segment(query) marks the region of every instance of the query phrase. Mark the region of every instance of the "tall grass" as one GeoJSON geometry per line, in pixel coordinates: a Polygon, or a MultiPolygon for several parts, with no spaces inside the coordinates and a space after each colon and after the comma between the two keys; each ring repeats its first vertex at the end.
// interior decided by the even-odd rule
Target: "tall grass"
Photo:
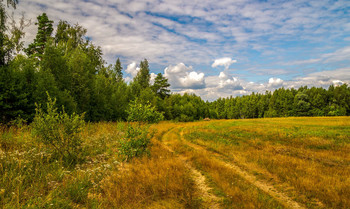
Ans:
{"type": "Polygon", "coordinates": [[[82,143],[82,149],[80,155],[86,156],[85,160],[73,167],[67,167],[64,162],[55,157],[51,149],[31,136],[31,127],[25,126],[21,128],[12,127],[8,128],[2,127],[0,134],[1,138],[0,163],[0,204],[2,208],[40,207],[59,208],[71,207],[75,205],[89,205],[90,203],[87,197],[88,191],[93,191],[99,183],[109,172],[117,167],[118,163],[114,163],[119,159],[112,148],[118,145],[120,134],[116,124],[108,123],[94,124],[96,130],[88,130],[92,125],[88,125],[83,131],[84,140],[82,143]],[[110,132],[105,133],[106,129],[111,129],[110,132]]]}
{"type": "Polygon", "coordinates": [[[350,207],[350,184],[349,180],[350,174],[350,121],[348,117],[326,118],[297,118],[261,119],[226,121],[218,121],[210,123],[204,123],[200,126],[196,125],[187,129],[185,133],[186,139],[192,142],[203,146],[212,151],[220,153],[228,159],[239,163],[253,173],[257,173],[260,178],[268,179],[272,177],[277,185],[281,185],[281,189],[288,190],[288,187],[292,187],[291,193],[295,198],[309,207],[318,207],[321,205],[328,208],[346,208],[350,207]]]}
{"type": "Polygon", "coordinates": [[[0,127],[0,208],[204,208],[205,204],[195,184],[194,177],[178,156],[186,157],[189,163],[206,177],[208,185],[212,188],[211,192],[222,199],[221,206],[225,208],[276,208],[285,207],[269,195],[252,185],[227,167],[224,163],[234,163],[257,178],[271,183],[277,189],[310,208],[350,208],[350,140],[350,121],[348,117],[337,117],[335,118],[291,118],[211,121],[190,123],[179,123],[163,122],[147,127],[147,131],[154,134],[140,135],[152,138],[139,148],[149,154],[132,155],[126,160],[121,151],[121,146],[125,141],[129,126],[138,127],[134,124],[120,123],[86,123],[80,134],[81,141],[79,155],[81,160],[72,166],[68,166],[62,161],[42,142],[33,137],[31,126],[7,127],[0,127]],[[186,143],[198,144],[202,148],[199,152],[186,143]],[[166,149],[164,145],[170,146],[174,153],[166,149]]]}
{"type": "Polygon", "coordinates": [[[81,149],[79,154],[82,160],[72,166],[68,166],[53,154],[52,150],[40,141],[33,137],[30,125],[21,128],[11,127],[0,127],[0,208],[130,208],[147,207],[151,206],[160,207],[166,205],[178,208],[200,208],[201,201],[196,195],[193,181],[187,170],[178,159],[160,145],[158,140],[162,136],[162,131],[155,135],[150,144],[141,146],[144,151],[146,145],[149,155],[144,155],[138,158],[134,154],[127,163],[121,152],[121,145],[127,139],[132,142],[133,138],[128,131],[131,125],[134,129],[141,128],[143,140],[148,127],[143,128],[136,124],[118,123],[99,123],[87,123],[81,134],[81,149]]]}

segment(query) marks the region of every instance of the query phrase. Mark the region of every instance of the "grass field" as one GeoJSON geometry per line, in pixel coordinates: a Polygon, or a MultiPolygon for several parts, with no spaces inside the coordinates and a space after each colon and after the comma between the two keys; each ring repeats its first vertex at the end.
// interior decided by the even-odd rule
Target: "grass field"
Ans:
{"type": "Polygon", "coordinates": [[[161,122],[150,126],[149,131],[152,137],[148,152],[143,155],[127,161],[120,157],[120,147],[125,134],[126,123],[105,123],[87,124],[82,133],[83,142],[79,160],[76,164],[67,166],[61,160],[56,158],[49,149],[31,135],[31,126],[0,128],[0,208],[7,208],[350,208],[350,117],[332,117],[304,118],[286,118],[231,120],[219,120],[184,123],[161,122]]]}

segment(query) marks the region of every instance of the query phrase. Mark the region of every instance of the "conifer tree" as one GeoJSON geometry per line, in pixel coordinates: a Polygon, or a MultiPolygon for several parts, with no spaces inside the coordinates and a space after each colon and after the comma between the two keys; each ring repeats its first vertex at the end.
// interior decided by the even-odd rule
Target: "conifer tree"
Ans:
{"type": "Polygon", "coordinates": [[[122,69],[123,69],[121,65],[120,59],[118,58],[114,66],[114,73],[116,74],[116,78],[117,82],[122,82],[123,78],[123,76],[122,69]]]}
{"type": "Polygon", "coordinates": [[[169,96],[171,91],[168,89],[170,86],[169,82],[168,84],[168,79],[164,77],[161,73],[158,73],[156,78],[155,79],[154,83],[152,87],[152,90],[162,99],[163,99],[168,96],[169,96]]]}
{"type": "Polygon", "coordinates": [[[38,22],[34,24],[38,25],[38,31],[33,43],[30,44],[26,50],[26,53],[30,56],[39,57],[39,59],[41,58],[44,52],[45,47],[46,43],[49,39],[50,38],[53,31],[53,21],[49,19],[45,12],[44,14],[38,16],[37,18],[38,22]]]}
{"type": "Polygon", "coordinates": [[[150,74],[149,65],[147,59],[144,59],[144,61],[141,61],[140,64],[140,70],[134,79],[134,82],[138,84],[139,84],[140,88],[143,89],[144,89],[150,86],[150,74]]]}

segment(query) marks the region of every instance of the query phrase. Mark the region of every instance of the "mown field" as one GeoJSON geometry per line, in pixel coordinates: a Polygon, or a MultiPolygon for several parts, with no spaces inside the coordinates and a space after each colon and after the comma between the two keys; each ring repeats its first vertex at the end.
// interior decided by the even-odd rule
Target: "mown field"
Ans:
{"type": "Polygon", "coordinates": [[[7,208],[350,208],[350,117],[321,117],[319,118],[286,118],[231,120],[219,120],[184,123],[163,122],[151,125],[143,125],[148,131],[150,142],[142,152],[134,148],[135,144],[125,143],[126,139],[130,140],[129,127],[139,128],[137,124],[117,123],[104,123],[86,124],[80,134],[82,141],[74,163],[68,163],[32,134],[32,126],[2,127],[0,132],[0,208],[7,208]]]}

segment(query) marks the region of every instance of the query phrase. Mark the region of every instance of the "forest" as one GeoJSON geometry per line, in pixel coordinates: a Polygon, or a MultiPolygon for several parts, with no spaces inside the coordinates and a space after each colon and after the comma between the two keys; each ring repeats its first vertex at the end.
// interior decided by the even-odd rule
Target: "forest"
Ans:
{"type": "MultiPolygon", "coordinates": [[[[302,86],[296,89],[290,89],[280,88],[272,92],[256,93],[249,95],[225,98],[220,98],[214,101],[203,101],[200,97],[193,94],[181,94],[170,92],[168,79],[159,73],[152,84],[150,80],[150,71],[147,58],[139,63],[140,70],[131,82],[125,82],[123,75],[123,69],[119,57],[113,65],[108,65],[102,56],[102,51],[100,47],[93,44],[86,36],[87,30],[77,24],[73,25],[61,19],[54,31],[53,22],[45,13],[38,16],[35,24],[39,27],[35,39],[25,48],[22,39],[25,34],[23,30],[25,25],[23,17],[17,26],[15,22],[8,23],[5,5],[1,4],[0,57],[0,123],[7,124],[18,120],[30,123],[34,117],[37,106],[46,104],[49,97],[57,99],[57,106],[69,114],[75,113],[84,115],[85,121],[126,121],[130,115],[130,108],[137,105],[142,109],[151,109],[155,113],[160,114],[162,119],[178,121],[193,121],[206,118],[217,119],[257,118],[272,117],[305,116],[350,116],[350,87],[346,84],[339,86],[331,86],[327,89],[320,87],[312,87],[302,86]]],[[[16,1],[8,1],[8,6],[16,7],[16,1]]]]}

